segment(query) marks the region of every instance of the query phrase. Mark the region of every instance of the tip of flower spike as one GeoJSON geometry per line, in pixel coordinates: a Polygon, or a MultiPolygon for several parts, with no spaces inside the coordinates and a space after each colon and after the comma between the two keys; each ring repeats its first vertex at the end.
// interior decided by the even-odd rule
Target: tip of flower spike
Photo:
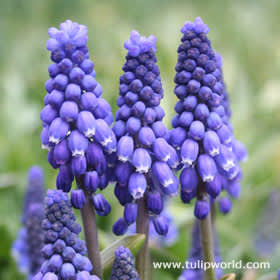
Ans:
{"type": "Polygon", "coordinates": [[[41,167],[37,166],[34,166],[30,168],[28,174],[28,183],[31,184],[38,183],[43,184],[44,178],[43,169],[42,171],[41,167]]]}
{"type": "Polygon", "coordinates": [[[181,32],[184,34],[188,32],[188,31],[192,31],[196,33],[206,33],[206,35],[209,31],[209,28],[203,21],[200,17],[198,17],[193,21],[195,22],[186,21],[184,25],[181,29],[181,32]]]}
{"type": "Polygon", "coordinates": [[[131,32],[130,37],[126,42],[125,40],[124,46],[128,51],[129,55],[136,57],[137,56],[150,50],[151,48],[155,53],[156,51],[156,42],[157,40],[155,36],[153,35],[148,36],[150,37],[141,36],[138,31],[134,30],[132,31],[131,32]]]}
{"type": "Polygon", "coordinates": [[[120,246],[115,252],[115,256],[118,257],[123,256],[127,257],[131,257],[132,259],[132,255],[129,249],[124,247],[125,246],[120,246]]]}
{"type": "Polygon", "coordinates": [[[88,30],[86,26],[84,25],[79,24],[70,20],[66,20],[66,21],[60,24],[60,28],[58,29],[54,27],[49,28],[48,33],[50,37],[50,38],[47,42],[47,48],[49,51],[53,51],[57,50],[63,47],[65,51],[71,52],[75,50],[77,48],[85,46],[88,40],[88,30]]]}
{"type": "Polygon", "coordinates": [[[67,193],[66,193],[61,190],[49,190],[47,191],[46,200],[46,204],[49,206],[57,202],[64,201],[68,201],[68,197],[67,193]]]}

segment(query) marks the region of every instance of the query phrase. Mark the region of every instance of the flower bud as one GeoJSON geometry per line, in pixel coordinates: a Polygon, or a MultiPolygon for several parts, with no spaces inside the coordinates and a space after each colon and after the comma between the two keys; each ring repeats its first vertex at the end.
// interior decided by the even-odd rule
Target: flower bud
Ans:
{"type": "Polygon", "coordinates": [[[68,148],[68,144],[67,140],[63,140],[54,147],[54,154],[53,154],[55,162],[59,165],[62,165],[66,163],[70,160],[71,156],[71,153],[69,149],[68,148]]]}
{"type": "Polygon", "coordinates": [[[46,126],[44,127],[43,128],[41,133],[41,137],[42,149],[45,149],[50,150],[51,147],[50,146],[48,132],[49,134],[48,130],[49,132],[49,128],[50,127],[46,126]]]}
{"type": "Polygon", "coordinates": [[[213,157],[219,154],[220,150],[220,140],[217,134],[213,131],[210,130],[206,132],[204,137],[203,142],[204,151],[208,154],[213,157]]]}
{"type": "Polygon", "coordinates": [[[226,144],[230,144],[232,141],[232,133],[230,129],[229,129],[227,125],[223,124],[217,131],[217,134],[221,142],[221,143],[226,144]]]}
{"type": "Polygon", "coordinates": [[[123,162],[125,162],[131,159],[134,149],[134,145],[133,138],[129,136],[122,136],[118,142],[117,151],[118,159],[123,162]]]}
{"type": "Polygon", "coordinates": [[[165,134],[166,136],[168,130],[165,126],[161,121],[157,121],[152,124],[152,129],[154,133],[154,134],[157,138],[160,137],[165,137],[165,134]]]}
{"type": "Polygon", "coordinates": [[[202,103],[201,103],[199,104],[198,104],[195,110],[194,115],[197,120],[203,121],[207,119],[209,115],[209,111],[208,106],[202,103]]]}
{"type": "Polygon", "coordinates": [[[81,94],[81,89],[79,85],[72,83],[70,84],[66,87],[65,93],[65,97],[67,100],[71,100],[77,102],[80,100],[81,94]]]}
{"type": "Polygon", "coordinates": [[[119,218],[115,223],[113,226],[113,231],[115,235],[119,236],[125,234],[125,232],[126,232],[128,228],[128,224],[126,222],[124,218],[119,218]]]}
{"type": "Polygon", "coordinates": [[[49,142],[57,144],[66,137],[67,134],[70,128],[68,123],[64,121],[61,118],[57,118],[53,120],[49,128],[49,142]]]}
{"type": "Polygon", "coordinates": [[[68,122],[72,122],[76,120],[78,116],[79,112],[79,110],[78,106],[75,102],[71,101],[65,101],[62,105],[60,109],[60,116],[64,121],[68,122]]]}
{"type": "Polygon", "coordinates": [[[153,152],[155,156],[159,161],[163,161],[166,162],[170,159],[171,155],[172,149],[169,144],[168,144],[164,138],[157,138],[154,143],[153,146],[153,152]]]}
{"type": "Polygon", "coordinates": [[[124,212],[124,218],[128,225],[129,225],[133,224],[136,220],[137,216],[137,208],[138,210],[137,204],[133,203],[129,203],[125,205],[124,212]]]}
{"type": "Polygon", "coordinates": [[[77,125],[78,130],[88,138],[90,138],[94,136],[96,127],[96,121],[94,117],[91,112],[87,111],[81,111],[78,116],[76,125],[77,125]]]}
{"type": "Polygon", "coordinates": [[[192,193],[195,192],[198,184],[198,176],[196,172],[195,168],[184,168],[180,175],[181,190],[184,192],[192,193]]]}
{"type": "Polygon", "coordinates": [[[161,235],[165,236],[168,232],[169,227],[168,223],[168,219],[167,221],[166,217],[162,216],[158,216],[153,219],[153,224],[156,231],[159,235],[161,235]]]}
{"type": "Polygon", "coordinates": [[[102,147],[98,144],[93,142],[88,145],[88,148],[86,152],[86,156],[88,164],[97,171],[99,175],[103,174],[106,170],[107,164],[106,158],[103,152],[102,147]]]}
{"type": "Polygon", "coordinates": [[[200,200],[198,199],[195,204],[194,215],[195,215],[197,219],[205,219],[207,217],[210,210],[210,208],[208,200],[200,200]]]}
{"type": "Polygon", "coordinates": [[[72,152],[72,156],[83,156],[85,153],[88,147],[88,145],[89,143],[87,138],[77,130],[73,130],[75,131],[72,131],[68,138],[68,146],[71,152],[72,152]]]}
{"type": "Polygon", "coordinates": [[[111,207],[107,200],[106,200],[102,194],[95,194],[94,196],[93,194],[92,200],[94,207],[95,208],[98,215],[101,216],[106,216],[110,213],[111,209],[111,207]]]}
{"type": "Polygon", "coordinates": [[[138,139],[141,144],[149,147],[153,144],[156,138],[155,139],[155,135],[153,131],[150,127],[145,126],[141,128],[138,135],[138,139]]]}
{"type": "Polygon", "coordinates": [[[220,152],[215,158],[215,159],[217,163],[223,170],[228,171],[233,167],[235,166],[235,160],[234,155],[225,145],[221,145],[220,152]]]}
{"type": "Polygon", "coordinates": [[[113,130],[115,134],[118,139],[122,137],[126,132],[126,125],[124,121],[120,120],[118,120],[114,125],[113,130]]]}
{"type": "Polygon", "coordinates": [[[81,95],[81,106],[83,109],[84,110],[89,111],[93,113],[95,109],[97,106],[97,99],[96,97],[93,93],[89,92],[85,92],[85,93],[81,95]]]}
{"type": "Polygon", "coordinates": [[[115,173],[117,182],[121,185],[124,186],[126,186],[128,182],[129,178],[133,171],[133,167],[132,166],[129,162],[119,162],[115,168],[115,173]]]}
{"type": "Polygon", "coordinates": [[[176,128],[171,130],[170,137],[170,143],[172,146],[176,148],[181,147],[182,143],[183,143],[187,136],[186,130],[180,127],[178,127],[176,128]]]}
{"type": "Polygon", "coordinates": [[[61,268],[61,269],[60,273],[63,279],[69,279],[74,278],[76,273],[75,274],[75,269],[73,265],[69,263],[64,263],[61,268]]]}
{"type": "Polygon", "coordinates": [[[233,142],[233,150],[239,162],[240,161],[244,161],[246,160],[248,156],[246,148],[244,144],[239,141],[235,140],[233,142]]]}
{"type": "Polygon", "coordinates": [[[174,176],[171,170],[167,164],[166,163],[157,161],[153,164],[152,169],[153,174],[159,183],[164,187],[168,187],[174,183],[174,176]]]}
{"type": "Polygon", "coordinates": [[[219,208],[220,212],[224,214],[228,214],[231,210],[232,208],[232,204],[231,200],[227,197],[221,197],[223,198],[219,199],[219,208]]]}
{"type": "Polygon", "coordinates": [[[95,192],[97,189],[99,185],[99,177],[97,172],[95,171],[89,171],[85,173],[84,180],[84,185],[86,189],[90,192],[95,192]]]}
{"type": "Polygon", "coordinates": [[[134,117],[130,117],[127,121],[126,127],[127,133],[128,131],[131,135],[135,135],[139,130],[141,126],[141,121],[139,119],[134,117]]]}
{"type": "Polygon", "coordinates": [[[77,190],[73,190],[71,193],[71,202],[74,208],[78,209],[82,209],[86,202],[86,198],[83,190],[79,190],[79,189],[77,190]]]}
{"type": "Polygon", "coordinates": [[[207,124],[209,129],[213,130],[217,130],[221,127],[223,123],[220,117],[217,113],[213,112],[212,111],[207,119],[207,124]]]}
{"type": "Polygon", "coordinates": [[[206,192],[213,198],[215,199],[220,193],[222,189],[222,180],[220,175],[218,174],[217,174],[212,182],[207,182],[205,185],[206,192]]]}
{"type": "Polygon", "coordinates": [[[40,117],[43,123],[43,125],[47,125],[46,124],[50,125],[54,119],[58,116],[58,113],[56,109],[52,106],[48,104],[43,109],[40,114],[40,117]]]}
{"type": "Polygon", "coordinates": [[[155,191],[151,192],[150,190],[147,194],[147,199],[146,201],[148,210],[153,213],[153,214],[158,215],[162,212],[163,208],[163,199],[160,193],[161,192],[155,191]]]}
{"type": "Polygon", "coordinates": [[[112,150],[116,148],[117,147],[113,147],[116,145],[114,135],[111,129],[106,122],[102,119],[97,119],[96,122],[96,131],[94,137],[95,140],[103,146],[105,147],[110,146],[110,147],[112,150]],[[111,144],[113,144],[112,148],[111,145],[111,144]]]}
{"type": "Polygon", "coordinates": [[[63,102],[64,100],[64,93],[60,91],[54,89],[49,95],[48,101],[48,105],[49,104],[54,107],[57,108],[59,108],[63,102]]]}
{"type": "Polygon", "coordinates": [[[198,171],[201,178],[203,182],[212,182],[214,179],[217,173],[217,168],[214,159],[209,156],[205,154],[203,154],[199,156],[198,161],[198,171]]]}
{"type": "Polygon", "coordinates": [[[132,114],[136,117],[141,117],[144,113],[146,108],[145,104],[141,101],[138,101],[133,105],[132,110],[132,114]]]}
{"type": "Polygon", "coordinates": [[[192,113],[190,112],[182,112],[178,120],[178,125],[179,125],[185,128],[190,126],[193,121],[194,117],[192,113]]]}
{"type": "Polygon", "coordinates": [[[133,199],[126,186],[124,187],[123,187],[118,184],[116,184],[114,191],[114,193],[118,200],[120,204],[124,206],[127,202],[128,203],[132,202],[133,199]]]}
{"type": "Polygon", "coordinates": [[[139,173],[134,173],[130,176],[129,180],[128,187],[129,192],[132,196],[134,199],[138,199],[142,197],[143,197],[145,191],[147,187],[147,184],[146,179],[144,175],[139,173]]]}
{"type": "Polygon", "coordinates": [[[150,155],[146,149],[142,148],[137,148],[134,152],[132,158],[132,163],[135,168],[136,168],[136,172],[143,173],[147,173],[151,167],[151,165],[152,161],[150,155]]]}
{"type": "Polygon", "coordinates": [[[184,108],[186,111],[190,111],[190,112],[194,110],[194,109],[197,105],[197,98],[195,96],[189,95],[191,96],[187,96],[184,101],[183,104],[184,108]]]}
{"type": "Polygon", "coordinates": [[[85,156],[77,156],[72,158],[71,164],[73,175],[77,177],[82,175],[86,173],[87,164],[85,156]]]}
{"type": "Polygon", "coordinates": [[[205,133],[205,129],[204,124],[200,121],[194,121],[190,126],[189,130],[189,134],[194,140],[198,140],[198,141],[203,139],[205,133]]]}
{"type": "Polygon", "coordinates": [[[181,157],[182,163],[187,165],[190,166],[195,162],[198,156],[199,150],[199,144],[194,140],[190,139],[186,139],[183,143],[181,149],[180,154],[181,152],[181,157]]]}

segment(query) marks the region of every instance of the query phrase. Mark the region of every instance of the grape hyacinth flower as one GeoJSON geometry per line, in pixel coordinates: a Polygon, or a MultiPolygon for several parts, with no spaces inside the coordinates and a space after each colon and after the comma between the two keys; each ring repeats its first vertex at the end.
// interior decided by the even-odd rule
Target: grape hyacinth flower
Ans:
{"type": "Polygon", "coordinates": [[[67,280],[71,279],[82,280],[97,280],[100,278],[89,274],[92,270],[92,265],[89,259],[85,256],[87,251],[84,241],[80,240],[78,236],[81,230],[81,228],[77,222],[70,202],[67,194],[61,190],[48,190],[46,199],[45,200],[45,217],[42,223],[42,227],[44,230],[44,246],[42,249],[42,253],[45,259],[38,273],[33,278],[33,280],[67,280]]]}
{"type": "Polygon", "coordinates": [[[138,280],[140,279],[134,265],[134,260],[132,255],[129,249],[122,246],[121,246],[116,250],[115,254],[115,258],[112,269],[112,274],[110,279],[113,280],[120,280],[124,279],[129,280],[138,280]]]}
{"type": "MultiPolygon", "coordinates": [[[[84,190],[76,190],[71,192],[72,205],[79,210],[86,204],[85,192],[94,198],[96,191],[104,189],[110,180],[108,162],[108,158],[116,149],[116,138],[110,126],[114,120],[109,103],[101,97],[102,91],[101,85],[95,79],[96,75],[94,64],[90,59],[87,45],[88,37],[87,27],[71,21],[67,20],[60,25],[60,29],[52,27],[48,31],[50,38],[47,42],[47,48],[51,53],[52,64],[48,68],[50,78],[45,85],[47,93],[44,100],[45,106],[41,112],[41,117],[43,128],[41,136],[42,147],[48,149],[48,159],[53,168],[59,169],[57,177],[57,188],[67,192],[71,190],[72,182],[76,177],[77,185],[84,190]]],[[[108,214],[111,208],[107,205],[105,212],[100,212],[93,203],[97,213],[103,216],[108,214]]],[[[105,204],[109,204],[104,197],[100,194],[105,204]]]]}
{"type": "Polygon", "coordinates": [[[51,53],[52,64],[48,67],[50,79],[44,84],[47,92],[44,100],[45,106],[41,112],[41,117],[43,128],[41,135],[42,147],[48,149],[48,160],[52,167],[59,170],[56,183],[58,189],[69,192],[72,186],[72,182],[76,179],[78,189],[71,192],[71,198],[72,206],[81,210],[85,231],[85,235],[90,258],[96,269],[95,273],[101,277],[102,273],[97,234],[96,218],[94,208],[99,216],[107,216],[112,208],[102,194],[95,194],[99,190],[103,190],[113,178],[110,161],[113,161],[117,143],[115,135],[110,126],[113,122],[113,117],[109,103],[101,97],[103,87],[95,80],[96,75],[94,64],[90,59],[87,45],[88,37],[87,27],[71,21],[67,20],[61,24],[59,29],[52,27],[48,31],[50,38],[47,42],[47,48],[51,53]],[[95,237],[93,242],[91,236],[95,237]]]}
{"type": "Polygon", "coordinates": [[[199,220],[207,217],[210,207],[207,195],[212,199],[216,199],[223,188],[236,197],[240,187],[241,169],[238,162],[246,157],[246,150],[243,144],[235,140],[232,127],[229,121],[230,113],[228,97],[222,74],[222,64],[220,56],[212,50],[210,41],[207,36],[209,29],[200,18],[196,18],[194,22],[186,22],[181,31],[183,35],[178,51],[178,61],[175,69],[177,73],[174,79],[176,86],[174,91],[179,100],[175,107],[176,114],[172,121],[173,129],[170,133],[169,143],[179,152],[183,169],[180,176],[181,190],[181,198],[184,203],[189,203],[193,198],[197,197],[194,213],[199,220]]]}
{"type": "Polygon", "coordinates": [[[124,216],[118,220],[113,227],[114,234],[123,235],[127,230],[129,225],[132,225],[136,220],[139,209],[138,201],[143,201],[145,207],[149,213],[150,218],[154,223],[157,233],[161,235],[166,235],[168,231],[168,223],[165,218],[161,216],[164,204],[165,197],[177,194],[178,182],[174,174],[172,169],[176,168],[179,160],[176,151],[168,143],[169,132],[162,122],[165,113],[160,104],[163,94],[159,68],[156,64],[157,60],[155,55],[156,49],[156,40],[155,36],[143,37],[136,31],[132,31],[129,39],[125,42],[124,46],[128,51],[123,69],[124,73],[120,78],[119,96],[117,102],[119,109],[116,114],[116,122],[113,129],[118,140],[117,151],[117,161],[115,170],[115,174],[117,183],[115,187],[115,194],[119,201],[124,207],[124,216]]]}
{"type": "Polygon", "coordinates": [[[24,201],[22,217],[22,227],[18,234],[17,240],[13,243],[12,250],[12,254],[17,262],[19,271],[27,275],[28,279],[31,279],[38,271],[43,261],[43,257],[41,253],[41,249],[43,245],[43,231],[41,227],[41,223],[44,217],[44,177],[42,169],[37,166],[30,168],[28,175],[27,188],[24,201]]]}
{"type": "MultiPolygon", "coordinates": [[[[178,280],[203,280],[204,278],[204,270],[198,265],[203,261],[203,257],[201,241],[199,225],[198,220],[196,220],[193,227],[192,234],[192,244],[187,262],[188,262],[188,268],[185,269],[182,273],[178,280]]],[[[215,230],[214,247],[215,261],[217,264],[222,261],[221,260],[219,247],[217,234],[215,230]]],[[[223,272],[220,268],[217,268],[216,271],[217,278],[218,280],[222,276],[223,272]]]]}

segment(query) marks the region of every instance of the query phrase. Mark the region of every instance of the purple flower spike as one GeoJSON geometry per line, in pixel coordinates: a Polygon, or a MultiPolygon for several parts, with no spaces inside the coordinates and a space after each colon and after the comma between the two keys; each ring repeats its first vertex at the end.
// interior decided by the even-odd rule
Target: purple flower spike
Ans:
{"type": "MultiPolygon", "coordinates": [[[[48,190],[46,199],[45,218],[42,223],[45,237],[45,245],[42,250],[45,260],[41,267],[40,272],[35,277],[39,279],[79,279],[83,275],[91,275],[88,273],[92,270],[92,266],[89,260],[85,255],[86,251],[85,243],[78,238],[81,228],[75,220],[76,219],[67,194],[58,190],[48,190]]],[[[71,195],[71,200],[80,205],[82,201],[79,192],[84,192],[81,190],[74,190],[71,195]]]]}
{"type": "MultiPolygon", "coordinates": [[[[59,28],[51,27],[48,33],[50,37],[47,43],[47,48],[50,52],[52,63],[48,68],[50,78],[45,85],[47,93],[44,99],[45,106],[40,115],[42,121],[43,129],[41,136],[42,147],[49,149],[48,159],[53,168],[61,167],[57,177],[57,188],[67,192],[70,191],[74,177],[80,182],[86,183],[85,187],[90,194],[94,193],[98,187],[102,189],[106,187],[109,181],[112,181],[112,172],[115,162],[109,160],[116,150],[117,140],[110,126],[114,122],[110,104],[101,97],[103,87],[95,80],[96,75],[94,64],[89,58],[87,43],[88,39],[87,27],[71,21],[67,20],[60,24],[59,28]]],[[[78,193],[74,191],[73,198],[78,193]]]]}
{"type": "Polygon", "coordinates": [[[134,260],[132,255],[129,249],[122,246],[116,250],[115,255],[115,259],[113,264],[112,273],[110,280],[121,279],[129,279],[140,280],[139,276],[135,268],[134,264],[134,260]]]}

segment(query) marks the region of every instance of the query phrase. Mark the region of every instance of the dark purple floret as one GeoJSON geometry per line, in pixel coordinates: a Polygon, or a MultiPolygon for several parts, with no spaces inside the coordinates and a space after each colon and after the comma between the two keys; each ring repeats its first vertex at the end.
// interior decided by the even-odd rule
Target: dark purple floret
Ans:
{"type": "MultiPolygon", "coordinates": [[[[67,192],[71,191],[72,183],[76,178],[78,187],[91,194],[106,187],[111,178],[104,179],[108,173],[108,159],[116,150],[116,137],[110,127],[113,121],[113,117],[110,105],[101,97],[102,91],[101,85],[95,79],[94,63],[90,60],[87,46],[88,36],[87,27],[66,19],[59,29],[53,27],[48,30],[50,38],[47,42],[47,48],[51,53],[51,58],[53,62],[48,68],[50,78],[46,84],[47,94],[45,98],[45,106],[41,113],[41,117],[43,128],[41,135],[42,147],[49,150],[48,159],[53,168],[59,168],[57,179],[57,188],[67,192]]],[[[72,196],[72,205],[76,208],[82,208],[85,202],[81,192],[75,192],[72,196]]]]}
{"type": "MultiPolygon", "coordinates": [[[[178,188],[178,181],[173,170],[179,165],[179,158],[176,151],[167,141],[169,135],[168,130],[163,123],[162,120],[165,114],[163,109],[160,105],[160,101],[163,97],[163,91],[159,69],[156,63],[156,40],[155,36],[143,37],[136,31],[132,31],[129,39],[123,44],[128,51],[123,69],[124,73],[120,78],[119,97],[117,102],[119,109],[116,114],[117,121],[113,129],[118,140],[117,149],[117,162],[115,170],[115,174],[117,182],[115,189],[115,194],[121,204],[125,207],[124,214],[124,218],[119,219],[113,228],[114,232],[119,235],[125,233],[129,225],[133,224],[136,220],[137,212],[136,204],[138,200],[144,197],[147,207],[152,215],[157,216],[163,211],[163,201],[165,197],[177,194],[178,188]]],[[[157,223],[159,233],[165,235],[168,227],[157,223]]]]}
{"type": "Polygon", "coordinates": [[[33,280],[53,279],[60,280],[77,279],[96,280],[100,278],[89,274],[92,270],[92,264],[86,256],[86,247],[84,242],[79,239],[78,234],[80,233],[81,229],[75,218],[71,203],[68,198],[68,194],[59,190],[48,190],[46,199],[45,200],[45,218],[42,223],[42,227],[44,231],[44,246],[42,249],[42,253],[45,259],[39,272],[34,276],[33,280]]]}
{"type": "Polygon", "coordinates": [[[25,196],[22,217],[22,227],[19,232],[17,239],[13,244],[12,253],[16,260],[18,265],[19,271],[26,274],[30,278],[38,272],[43,261],[43,257],[41,251],[43,244],[43,232],[41,227],[41,223],[44,217],[44,175],[42,170],[39,166],[35,166],[29,169],[27,184],[27,188],[25,196]]]}
{"type": "Polygon", "coordinates": [[[129,249],[122,246],[116,250],[115,255],[115,259],[113,265],[111,277],[110,279],[113,280],[120,280],[124,279],[131,280],[138,280],[140,279],[138,273],[135,268],[134,264],[134,260],[132,255],[129,249]]]}
{"type": "Polygon", "coordinates": [[[194,22],[186,22],[181,31],[183,35],[178,51],[178,60],[175,68],[176,72],[174,80],[176,84],[174,91],[179,100],[175,107],[176,114],[172,121],[173,129],[170,133],[169,143],[178,150],[183,168],[180,178],[181,186],[181,198],[184,203],[189,203],[194,197],[199,198],[196,204],[195,215],[199,218],[205,218],[209,212],[201,201],[201,193],[207,193],[213,200],[219,195],[222,189],[226,190],[232,197],[238,197],[239,183],[241,176],[241,170],[238,162],[244,160],[247,154],[246,149],[243,144],[235,140],[229,119],[230,115],[229,101],[222,73],[222,59],[212,48],[211,43],[207,36],[209,29],[203,22],[201,18],[196,18],[194,22]]]}

